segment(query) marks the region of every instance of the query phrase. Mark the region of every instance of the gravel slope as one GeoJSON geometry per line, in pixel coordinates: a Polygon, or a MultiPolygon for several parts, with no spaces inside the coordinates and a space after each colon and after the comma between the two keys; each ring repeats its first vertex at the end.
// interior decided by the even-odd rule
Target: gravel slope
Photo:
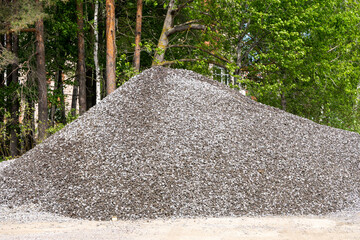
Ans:
{"type": "Polygon", "coordinates": [[[253,101],[222,85],[190,71],[157,67],[145,71],[132,79],[81,117],[5,168],[0,176],[0,204],[8,205],[36,204],[40,209],[70,217],[105,220],[114,215],[122,219],[171,217],[263,215],[268,214],[323,214],[357,206],[359,198],[360,176],[360,135],[354,133],[319,125],[311,121],[253,101]]]}

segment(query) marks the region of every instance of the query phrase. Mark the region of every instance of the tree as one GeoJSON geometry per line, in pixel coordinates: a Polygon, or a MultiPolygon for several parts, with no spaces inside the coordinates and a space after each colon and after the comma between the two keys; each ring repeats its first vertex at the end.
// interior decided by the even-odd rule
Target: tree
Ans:
{"type": "Polygon", "coordinates": [[[98,55],[99,49],[99,40],[98,17],[99,1],[97,0],[95,1],[94,20],[94,63],[95,67],[96,83],[96,103],[99,103],[101,99],[101,79],[100,74],[99,59],[98,55]]]}
{"type": "MultiPolygon", "coordinates": [[[[1,143],[1,152],[3,156],[10,156],[14,157],[19,155],[25,147],[28,131],[25,131],[23,126],[24,122],[22,118],[25,114],[24,104],[20,109],[20,99],[26,100],[24,93],[30,91],[20,87],[19,78],[20,70],[25,70],[25,67],[28,67],[32,57],[36,55],[34,52],[28,55],[24,54],[25,50],[21,44],[29,36],[33,36],[36,29],[31,26],[35,21],[42,18],[43,14],[41,8],[41,4],[28,0],[17,0],[15,1],[1,1],[0,10],[0,32],[2,37],[6,36],[7,40],[7,49],[4,49],[3,41],[1,41],[0,52],[0,76],[2,76],[2,81],[0,90],[0,94],[2,98],[0,102],[1,119],[0,124],[1,128],[7,130],[2,132],[0,139],[1,143]],[[5,85],[4,68],[7,68],[7,77],[5,85]],[[21,117],[22,122],[19,122],[21,117]]],[[[27,73],[22,76],[27,77],[27,73]]],[[[39,132],[43,129],[39,127],[39,132]]],[[[35,100],[38,101],[38,95],[35,100]]],[[[33,38],[31,42],[35,42],[33,38]]]]}
{"type": "Polygon", "coordinates": [[[43,139],[50,114],[53,127],[49,132],[65,124],[63,85],[73,85],[76,78],[73,97],[74,109],[80,97],[80,113],[92,104],[82,91],[92,86],[92,79],[96,78],[96,101],[100,102],[100,69],[105,69],[107,95],[116,89],[116,84],[123,83],[140,70],[140,48],[141,52],[141,70],[157,65],[189,69],[205,75],[212,75],[217,71],[226,76],[227,82],[231,87],[244,89],[254,98],[261,102],[313,120],[319,123],[350,130],[360,131],[359,84],[359,30],[360,14],[359,4],[352,0],[306,1],[270,0],[265,2],[260,0],[208,0],[204,1],[176,0],[118,1],[115,13],[115,0],[106,0],[106,11],[99,11],[99,1],[86,1],[38,0],[36,4],[31,0],[1,1],[0,10],[0,121],[2,133],[0,141],[2,155],[10,156],[10,149],[30,149],[18,144],[28,142],[32,147],[33,125],[33,111],[35,103],[39,103],[39,140],[43,139]],[[14,96],[18,97],[21,91],[21,101],[27,103],[28,111],[20,110],[20,114],[25,120],[17,124],[14,96]],[[10,40],[11,48],[6,49],[5,36],[18,36],[19,46],[18,53],[14,50],[16,39],[10,40]],[[19,81],[12,77],[17,75],[15,68],[27,79],[26,83],[14,84],[19,81]],[[47,88],[47,81],[55,82],[55,89],[47,88]],[[115,15],[121,28],[115,28],[115,15]],[[15,135],[20,138],[16,141],[9,141],[15,135]],[[116,60],[116,49],[122,52],[116,60]],[[36,36],[36,53],[33,43],[36,36]],[[44,42],[44,27],[47,34],[44,42]],[[50,102],[52,111],[47,111],[50,102]],[[93,24],[94,31],[88,31],[93,24]],[[16,142],[18,147],[9,145],[16,142]]]}
{"type": "MultiPolygon", "coordinates": [[[[10,130],[10,156],[14,157],[19,155],[19,142],[18,137],[19,133],[18,128],[19,130],[19,97],[15,90],[13,95],[9,100],[11,101],[10,106],[10,110],[11,114],[10,119],[11,119],[10,130]]],[[[7,34],[9,37],[9,48],[12,47],[12,51],[15,57],[15,60],[8,75],[8,83],[12,89],[17,89],[19,80],[18,74],[19,74],[18,67],[19,69],[18,56],[19,47],[18,36],[15,32],[14,34],[7,34]],[[11,39],[12,43],[10,44],[11,39]]]]}
{"type": "Polygon", "coordinates": [[[257,61],[254,65],[261,77],[256,77],[254,72],[250,81],[245,81],[248,87],[258,98],[261,102],[278,107],[295,114],[306,117],[320,123],[350,130],[356,130],[355,120],[358,113],[354,114],[353,108],[356,102],[358,80],[354,77],[360,69],[354,66],[359,62],[352,57],[358,52],[357,44],[359,37],[357,26],[359,19],[359,6],[350,1],[346,3],[342,1],[335,0],[318,3],[305,1],[291,2],[286,1],[277,3],[273,2],[266,10],[262,28],[267,34],[261,41],[260,50],[253,49],[253,56],[257,55],[257,61]]]}
{"type": "Polygon", "coordinates": [[[169,1],[168,10],[154,59],[154,65],[171,65],[191,69],[204,74],[209,74],[209,63],[217,65],[236,80],[233,84],[242,86],[255,98],[262,102],[321,123],[352,130],[359,129],[359,125],[355,120],[359,113],[358,107],[354,113],[358,91],[359,80],[355,77],[359,70],[357,58],[353,56],[358,52],[359,33],[358,29],[359,15],[359,5],[352,1],[344,2],[340,0],[334,0],[323,2],[295,1],[282,1],[270,0],[265,3],[259,0],[243,1],[211,0],[205,4],[191,1],[169,1]],[[206,31],[192,32],[189,23],[206,25],[206,31]],[[171,32],[184,27],[186,31],[179,31],[170,39],[171,32]],[[191,4],[191,7],[182,7],[181,12],[176,10],[185,4],[191,4]],[[183,24],[174,22],[178,18],[183,24]],[[164,61],[171,56],[172,60],[164,61]]]}
{"type": "Polygon", "coordinates": [[[176,6],[175,0],[170,0],[168,7],[167,13],[164,22],[163,27],[158,43],[154,58],[153,65],[164,65],[165,54],[169,44],[169,37],[176,33],[193,29],[198,30],[204,30],[206,29],[205,25],[197,24],[198,20],[191,20],[184,23],[180,24],[174,26],[174,21],[177,14],[184,8],[194,1],[192,0],[188,0],[181,4],[176,6]]]}
{"type": "Polygon", "coordinates": [[[77,77],[79,85],[79,114],[81,115],[86,112],[87,108],[86,107],[86,81],[85,60],[85,51],[84,30],[84,22],[83,17],[84,19],[83,8],[83,0],[77,0],[77,14],[78,36],[78,54],[77,73],[77,77]]]}
{"type": "Polygon", "coordinates": [[[136,25],[135,40],[135,49],[133,62],[134,64],[135,71],[139,72],[140,70],[140,60],[141,44],[140,46],[141,40],[141,34],[142,16],[142,10],[143,4],[142,0],[138,0],[137,3],[136,25]]]}
{"type": "MultiPolygon", "coordinates": [[[[38,84],[38,103],[39,113],[38,138],[40,142],[45,139],[47,134],[46,131],[48,124],[48,116],[47,93],[47,87],[45,61],[44,28],[44,23],[42,18],[38,19],[35,24],[36,28],[36,72],[38,84]]],[[[39,4],[39,0],[35,1],[39,4]]]]}
{"type": "Polygon", "coordinates": [[[106,0],[106,84],[107,94],[111,94],[116,88],[116,75],[115,71],[116,63],[115,61],[116,57],[115,32],[115,1],[113,0],[106,0]]]}

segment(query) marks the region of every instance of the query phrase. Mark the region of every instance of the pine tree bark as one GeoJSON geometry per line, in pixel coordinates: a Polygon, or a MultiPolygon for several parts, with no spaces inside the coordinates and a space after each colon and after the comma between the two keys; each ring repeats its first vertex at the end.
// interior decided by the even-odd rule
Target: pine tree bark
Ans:
{"type": "Polygon", "coordinates": [[[36,71],[38,86],[38,105],[39,111],[38,118],[39,122],[38,127],[38,141],[43,141],[46,137],[46,132],[48,124],[48,115],[47,92],[46,70],[45,65],[45,56],[44,33],[44,26],[43,19],[39,19],[36,23],[36,47],[37,51],[36,60],[36,67],[37,67],[36,71]]]}
{"type": "Polygon", "coordinates": [[[94,39],[94,60],[96,80],[96,103],[99,103],[101,100],[101,80],[100,71],[98,54],[99,42],[98,23],[98,16],[99,2],[100,1],[96,0],[95,4],[94,17],[94,34],[95,38],[94,39]]]}
{"type": "Polygon", "coordinates": [[[79,114],[81,115],[86,112],[86,80],[85,59],[85,52],[84,31],[83,9],[83,0],[77,0],[77,14],[78,36],[78,65],[77,70],[78,70],[77,74],[79,86],[79,114]]]}
{"type": "Polygon", "coordinates": [[[116,77],[115,70],[116,65],[115,61],[116,57],[115,32],[115,0],[106,0],[106,83],[107,95],[111,94],[116,88],[116,77]]]}
{"type": "Polygon", "coordinates": [[[136,25],[135,47],[134,58],[133,63],[135,71],[140,72],[140,57],[141,49],[140,45],[141,41],[141,36],[142,18],[142,12],[143,2],[142,0],[138,0],[137,2],[137,6],[136,25]]]}

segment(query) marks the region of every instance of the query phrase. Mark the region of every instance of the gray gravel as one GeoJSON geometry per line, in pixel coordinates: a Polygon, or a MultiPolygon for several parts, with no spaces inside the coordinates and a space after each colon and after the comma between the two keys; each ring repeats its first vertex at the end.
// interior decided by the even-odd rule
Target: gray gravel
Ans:
{"type": "Polygon", "coordinates": [[[13,160],[4,161],[0,162],[0,176],[2,176],[3,169],[5,169],[7,167],[15,161],[17,160],[15,159],[11,159],[13,160]]]}
{"type": "Polygon", "coordinates": [[[2,207],[0,204],[0,225],[3,223],[7,223],[12,222],[21,223],[44,222],[71,222],[78,223],[79,220],[58,215],[51,213],[41,211],[40,207],[36,205],[31,204],[29,205],[14,206],[10,207],[3,205],[2,207]]]}
{"type": "Polygon", "coordinates": [[[360,181],[360,134],[327,127],[251,100],[228,88],[191,71],[157,67],[145,71],[132,79],[103,100],[81,117],[5,168],[0,176],[0,204],[8,206],[19,206],[23,204],[36,204],[41,210],[76,218],[108,220],[114,215],[122,219],[173,217],[263,215],[272,214],[322,214],[358,207],[360,181]]]}

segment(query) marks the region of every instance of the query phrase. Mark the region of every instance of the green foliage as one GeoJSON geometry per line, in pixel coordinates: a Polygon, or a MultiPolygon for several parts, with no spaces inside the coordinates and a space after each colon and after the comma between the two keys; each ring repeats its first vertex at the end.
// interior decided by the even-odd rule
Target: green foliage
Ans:
{"type": "MultiPolygon", "coordinates": [[[[10,154],[9,146],[10,136],[9,129],[17,129],[17,136],[19,140],[19,145],[22,151],[24,151],[32,148],[33,146],[31,142],[29,142],[29,137],[31,137],[32,127],[31,115],[34,113],[34,109],[28,105],[23,105],[23,108],[21,116],[22,122],[14,125],[11,121],[11,117],[10,112],[6,110],[10,108],[10,101],[2,101],[0,109],[0,116],[2,117],[3,121],[0,122],[0,161],[7,160],[11,159],[10,154]]],[[[21,89],[19,85],[0,89],[2,94],[11,94],[10,96],[18,96],[17,92],[21,89]]],[[[9,95],[8,95],[6,99],[10,99],[9,95]]],[[[16,113],[20,116],[20,112],[16,113]]]]}
{"type": "Polygon", "coordinates": [[[292,113],[306,117],[320,123],[349,130],[357,130],[356,121],[358,113],[354,114],[356,111],[357,87],[360,81],[355,77],[359,75],[358,59],[354,58],[354,53],[358,52],[357,44],[359,36],[356,25],[360,21],[358,14],[359,10],[358,6],[352,5],[345,6],[342,1],[311,2],[303,1],[292,2],[282,1],[276,9],[283,9],[276,22],[272,22],[264,28],[269,30],[266,43],[266,50],[259,53],[259,61],[255,64],[262,78],[252,78],[261,84],[255,88],[251,88],[261,102],[282,108],[292,113]],[[285,98],[286,106],[281,105],[281,95],[285,98]]]}
{"type": "Polygon", "coordinates": [[[10,30],[17,32],[22,29],[28,27],[36,21],[41,18],[47,15],[42,11],[42,6],[34,3],[34,1],[28,0],[19,0],[15,1],[6,1],[1,4],[0,9],[0,35],[10,30]]]}
{"type": "Polygon", "coordinates": [[[8,156],[0,156],[0,162],[7,161],[12,159],[12,157],[8,156]]]}
{"type": "Polygon", "coordinates": [[[48,128],[47,131],[48,134],[51,135],[57,132],[62,129],[68,124],[77,119],[80,116],[77,114],[73,115],[72,112],[69,112],[66,117],[66,124],[61,123],[57,123],[53,126],[48,128]]]}
{"type": "Polygon", "coordinates": [[[138,73],[133,67],[131,62],[129,62],[125,54],[122,54],[118,59],[116,63],[116,71],[117,87],[121,86],[123,84],[127,81],[132,77],[138,74],[138,73]]]}
{"type": "Polygon", "coordinates": [[[13,63],[14,62],[15,62],[16,57],[13,53],[9,51],[5,48],[0,46],[0,71],[1,71],[5,70],[8,65],[13,63]]]}
{"type": "Polygon", "coordinates": [[[196,19],[201,23],[207,25],[207,31],[185,32],[177,34],[171,41],[175,44],[193,45],[193,48],[179,48],[169,49],[166,54],[166,59],[195,59],[190,63],[179,63],[173,66],[188,68],[204,74],[208,74],[208,68],[205,63],[214,62],[222,64],[237,80],[238,84],[261,102],[310,119],[322,124],[354,131],[359,129],[358,87],[360,83],[358,78],[359,74],[359,39],[360,5],[355,1],[349,1],[345,2],[340,0],[320,1],[305,1],[271,0],[266,2],[259,0],[246,1],[214,0],[204,4],[194,1],[189,8],[184,9],[181,16],[177,17],[176,24],[196,19]]]}

